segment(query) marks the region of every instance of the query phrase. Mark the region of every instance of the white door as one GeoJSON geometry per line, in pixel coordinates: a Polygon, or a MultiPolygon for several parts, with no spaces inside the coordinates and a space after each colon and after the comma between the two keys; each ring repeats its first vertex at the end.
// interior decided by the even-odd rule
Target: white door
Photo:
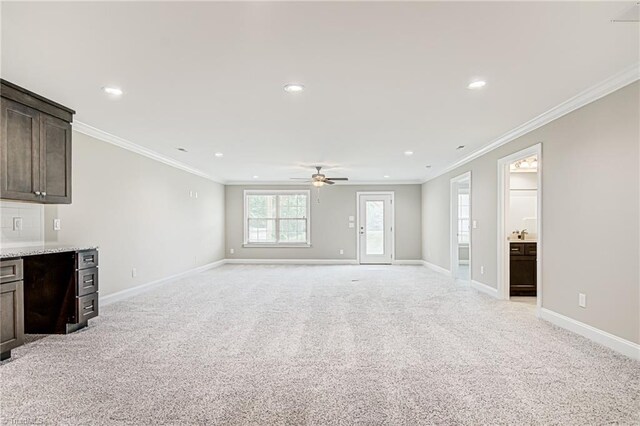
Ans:
{"type": "Polygon", "coordinates": [[[391,264],[393,257],[393,213],[392,208],[393,198],[392,194],[359,194],[359,236],[359,259],[361,264],[391,264]]]}

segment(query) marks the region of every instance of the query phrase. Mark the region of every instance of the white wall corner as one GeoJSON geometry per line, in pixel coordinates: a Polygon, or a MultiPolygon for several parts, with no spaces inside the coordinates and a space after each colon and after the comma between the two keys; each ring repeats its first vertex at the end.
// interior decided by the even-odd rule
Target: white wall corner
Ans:
{"type": "Polygon", "coordinates": [[[470,286],[475,289],[492,297],[497,299],[499,298],[497,289],[485,284],[478,281],[472,280],[470,286]]]}
{"type": "Polygon", "coordinates": [[[560,327],[573,332],[624,355],[636,360],[640,360],[640,345],[576,320],[545,308],[539,308],[539,315],[540,318],[560,327]]]}
{"type": "Polygon", "coordinates": [[[449,277],[451,277],[451,272],[447,269],[429,262],[425,260],[423,260],[423,265],[428,268],[436,272],[442,273],[443,274],[449,277]]]}
{"type": "Polygon", "coordinates": [[[225,259],[214,262],[180,273],[146,283],[133,287],[110,294],[105,296],[99,295],[99,302],[102,307],[119,301],[128,299],[139,294],[147,292],[160,285],[202,272],[211,269],[221,266],[225,264],[225,259]]]}

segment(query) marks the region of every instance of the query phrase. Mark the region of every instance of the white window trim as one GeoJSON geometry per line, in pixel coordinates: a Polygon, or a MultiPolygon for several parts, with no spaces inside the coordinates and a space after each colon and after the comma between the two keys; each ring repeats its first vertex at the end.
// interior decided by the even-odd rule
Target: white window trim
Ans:
{"type": "Polygon", "coordinates": [[[244,231],[243,240],[243,247],[248,248],[307,248],[311,247],[311,197],[310,190],[244,190],[243,199],[243,227],[244,231]],[[305,194],[307,197],[306,215],[307,221],[307,241],[303,243],[265,243],[249,242],[248,237],[249,233],[248,228],[248,206],[247,199],[248,195],[286,195],[288,194],[305,194]]]}

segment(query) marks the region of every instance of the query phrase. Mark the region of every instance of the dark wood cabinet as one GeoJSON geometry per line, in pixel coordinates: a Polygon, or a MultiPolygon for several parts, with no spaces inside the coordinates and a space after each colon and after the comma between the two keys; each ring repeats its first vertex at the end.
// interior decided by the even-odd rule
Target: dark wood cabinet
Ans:
{"type": "Polygon", "coordinates": [[[24,301],[25,319],[25,332],[29,334],[67,334],[87,326],[87,320],[98,316],[98,250],[82,250],[84,251],[56,253],[28,256],[24,257],[25,281],[24,301]]]}
{"type": "Polygon", "coordinates": [[[0,144],[2,172],[0,176],[0,198],[5,199],[52,204],[71,204],[71,147],[72,139],[71,124],[74,111],[4,80],[0,80],[1,110],[2,123],[0,131],[0,144]]]}
{"type": "Polygon", "coordinates": [[[22,259],[13,259],[6,261],[0,261],[0,267],[2,274],[0,277],[0,360],[8,359],[11,355],[11,350],[23,344],[24,340],[23,290],[22,271],[22,259]]]}
{"type": "Polygon", "coordinates": [[[537,292],[537,261],[536,259],[537,247],[536,243],[517,242],[510,244],[510,296],[536,296],[537,292]]]}

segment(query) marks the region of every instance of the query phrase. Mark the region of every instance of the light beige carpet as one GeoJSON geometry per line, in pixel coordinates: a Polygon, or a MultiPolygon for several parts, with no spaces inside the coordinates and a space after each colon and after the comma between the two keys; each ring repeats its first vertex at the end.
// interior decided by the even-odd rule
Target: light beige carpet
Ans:
{"type": "Polygon", "coordinates": [[[343,266],[226,266],[158,288],[127,301],[105,307],[88,329],[68,336],[47,336],[14,351],[14,358],[0,365],[1,424],[137,425],[220,424],[378,424],[401,425],[436,424],[549,424],[566,425],[639,424],[640,363],[535,318],[532,305],[497,301],[427,269],[413,266],[373,267],[343,266]]]}

